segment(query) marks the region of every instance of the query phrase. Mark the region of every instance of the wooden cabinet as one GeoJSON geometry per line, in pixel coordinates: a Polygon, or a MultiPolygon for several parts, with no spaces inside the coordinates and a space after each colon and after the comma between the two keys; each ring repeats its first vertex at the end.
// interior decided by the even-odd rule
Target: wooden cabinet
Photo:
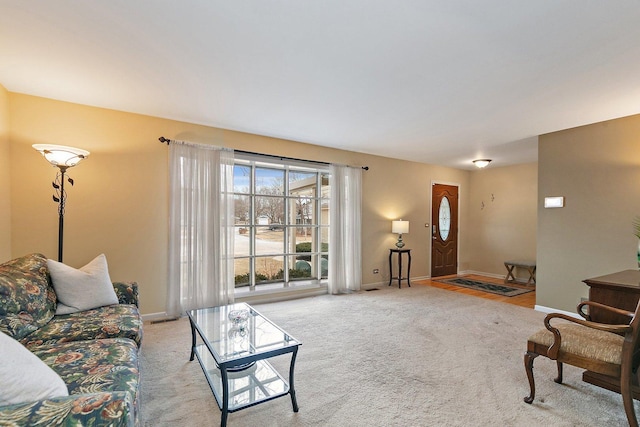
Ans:
{"type": "MultiPolygon", "coordinates": [[[[634,313],[640,296],[640,270],[625,270],[616,273],[584,280],[583,282],[589,287],[589,300],[629,311],[634,313]]],[[[617,392],[620,390],[618,379],[594,373],[586,370],[583,375],[583,381],[617,392]]],[[[591,320],[598,323],[619,324],[628,324],[628,318],[620,315],[599,310],[591,307],[590,312],[591,320]]],[[[640,401],[640,388],[635,384],[634,389],[634,398],[640,401]]]]}

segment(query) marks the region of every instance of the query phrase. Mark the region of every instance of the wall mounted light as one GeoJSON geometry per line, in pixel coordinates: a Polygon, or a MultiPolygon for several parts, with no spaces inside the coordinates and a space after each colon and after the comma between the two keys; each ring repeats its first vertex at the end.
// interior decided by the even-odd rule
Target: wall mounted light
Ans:
{"type": "Polygon", "coordinates": [[[409,221],[405,221],[401,220],[396,220],[392,221],[392,233],[398,234],[398,240],[395,245],[400,249],[405,246],[405,244],[402,239],[402,234],[407,234],[409,231],[409,221]]]}
{"type": "Polygon", "coordinates": [[[53,197],[54,202],[58,203],[59,222],[58,239],[58,261],[62,263],[63,253],[63,241],[64,213],[66,198],[66,192],[64,188],[65,180],[73,186],[74,182],[72,178],[68,177],[66,174],[67,169],[76,165],[90,154],[88,151],[77,148],[64,146],[47,144],[35,144],[31,146],[41,153],[46,160],[54,166],[60,169],[52,183],[55,193],[53,197]]]}
{"type": "Polygon", "coordinates": [[[475,159],[477,160],[473,160],[474,165],[479,168],[484,168],[493,160],[489,159],[475,159]]]}

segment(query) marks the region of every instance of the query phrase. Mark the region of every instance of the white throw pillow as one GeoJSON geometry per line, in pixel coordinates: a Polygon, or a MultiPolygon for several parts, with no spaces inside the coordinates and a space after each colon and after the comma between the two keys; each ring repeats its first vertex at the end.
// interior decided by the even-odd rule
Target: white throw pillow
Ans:
{"type": "Polygon", "coordinates": [[[0,406],[40,400],[69,395],[67,387],[61,377],[46,364],[17,341],[4,333],[0,332],[0,406]]]}
{"type": "Polygon", "coordinates": [[[118,303],[118,299],[109,276],[107,263],[105,255],[101,254],[86,265],[78,269],[50,259],[47,260],[48,268],[51,276],[52,284],[56,292],[58,300],[56,314],[67,314],[118,303]]]}

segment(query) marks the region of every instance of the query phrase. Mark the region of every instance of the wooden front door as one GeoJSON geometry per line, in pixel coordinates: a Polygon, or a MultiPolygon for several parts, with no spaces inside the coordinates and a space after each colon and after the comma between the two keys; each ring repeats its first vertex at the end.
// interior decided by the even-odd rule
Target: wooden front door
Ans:
{"type": "Polygon", "coordinates": [[[448,275],[457,274],[458,223],[458,187],[453,185],[433,184],[432,189],[432,214],[431,218],[432,230],[431,271],[431,277],[436,277],[448,275]]]}

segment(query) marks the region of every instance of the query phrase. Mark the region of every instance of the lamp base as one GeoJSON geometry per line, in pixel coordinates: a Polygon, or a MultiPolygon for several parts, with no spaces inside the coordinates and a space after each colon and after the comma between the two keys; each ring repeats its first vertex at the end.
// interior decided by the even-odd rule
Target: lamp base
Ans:
{"type": "Polygon", "coordinates": [[[395,245],[398,249],[402,249],[405,245],[405,244],[400,236],[398,240],[395,244],[395,245]]]}

